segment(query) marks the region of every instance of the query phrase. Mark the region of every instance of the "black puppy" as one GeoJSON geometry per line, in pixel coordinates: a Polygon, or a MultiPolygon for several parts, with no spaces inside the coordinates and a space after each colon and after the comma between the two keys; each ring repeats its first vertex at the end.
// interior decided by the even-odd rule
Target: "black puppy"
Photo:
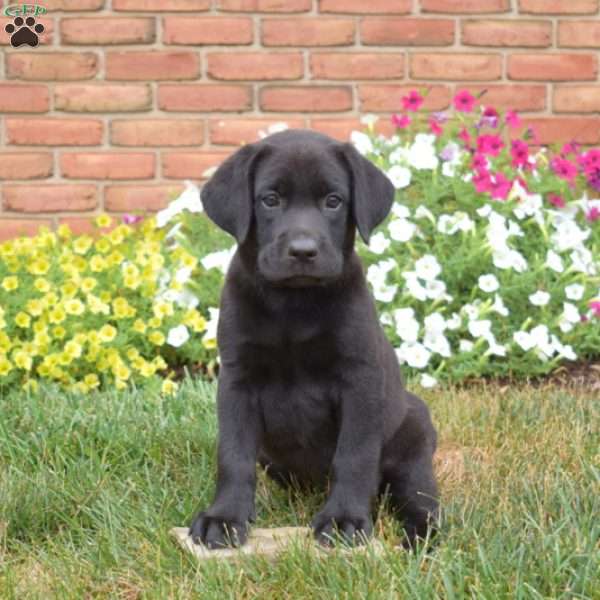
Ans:
{"type": "Polygon", "coordinates": [[[278,481],[323,484],[330,477],[330,497],[311,523],[318,541],[327,544],[336,530],[349,540],[372,534],[372,502],[378,493],[388,492],[392,506],[403,520],[408,542],[425,535],[437,512],[437,489],[431,465],[437,437],[425,403],[403,389],[397,358],[380,325],[354,244],[356,227],[364,240],[385,217],[393,204],[394,188],[386,176],[352,147],[311,131],[289,130],[245,146],[227,159],[201,191],[207,216],[237,239],[239,246],[228,271],[222,295],[218,337],[221,365],[218,390],[219,443],[217,492],[213,504],[193,520],[189,535],[211,547],[246,541],[248,523],[255,518],[256,460],[278,481]]]}

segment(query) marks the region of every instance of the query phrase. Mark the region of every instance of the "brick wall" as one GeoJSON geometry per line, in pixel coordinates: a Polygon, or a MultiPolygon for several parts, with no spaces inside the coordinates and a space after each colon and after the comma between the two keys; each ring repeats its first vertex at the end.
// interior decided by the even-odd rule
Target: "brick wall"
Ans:
{"type": "Polygon", "coordinates": [[[431,87],[426,105],[432,110],[446,109],[456,88],[486,89],[489,103],[521,111],[537,124],[543,141],[574,138],[588,144],[600,144],[600,86],[597,75],[600,44],[600,0],[48,0],[39,2],[50,10],[40,21],[46,27],[38,48],[11,48],[3,26],[11,19],[0,18],[0,185],[1,189],[0,238],[35,229],[40,222],[54,225],[65,220],[82,229],[91,213],[159,209],[187,178],[199,180],[203,171],[219,162],[240,143],[255,140],[260,129],[282,120],[295,127],[309,127],[345,139],[362,113],[373,112],[388,116],[399,109],[401,96],[411,88],[431,87]]]}

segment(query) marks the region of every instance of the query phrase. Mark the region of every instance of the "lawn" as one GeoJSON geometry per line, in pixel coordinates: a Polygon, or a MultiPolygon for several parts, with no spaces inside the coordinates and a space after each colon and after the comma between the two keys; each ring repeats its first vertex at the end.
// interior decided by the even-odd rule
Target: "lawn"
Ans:
{"type": "MultiPolygon", "coordinates": [[[[441,437],[437,462],[444,508],[441,534],[435,552],[409,554],[395,549],[400,534],[397,524],[382,510],[375,532],[385,545],[385,554],[348,557],[336,551],[324,559],[295,547],[274,563],[250,557],[237,566],[226,564],[199,565],[176,546],[167,531],[173,526],[187,524],[196,509],[209,503],[214,490],[216,425],[213,383],[186,381],[176,396],[165,399],[139,391],[80,396],[46,389],[31,397],[17,392],[0,399],[0,598],[202,598],[319,599],[368,598],[600,598],[600,438],[597,393],[548,387],[440,389],[425,392],[441,437]]],[[[324,496],[305,497],[280,489],[260,474],[257,499],[258,526],[307,525],[324,496]]]]}

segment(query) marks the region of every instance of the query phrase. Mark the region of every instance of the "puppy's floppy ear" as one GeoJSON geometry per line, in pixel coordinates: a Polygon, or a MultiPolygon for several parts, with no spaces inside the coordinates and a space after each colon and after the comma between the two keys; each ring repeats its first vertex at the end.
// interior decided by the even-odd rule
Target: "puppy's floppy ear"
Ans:
{"type": "Polygon", "coordinates": [[[221,228],[235,237],[239,244],[243,243],[248,234],[252,220],[253,202],[253,178],[254,166],[259,155],[264,152],[266,146],[255,143],[244,146],[224,161],[201,190],[201,197],[204,208],[210,219],[221,228]]]}
{"type": "Polygon", "coordinates": [[[352,207],[357,228],[363,240],[368,243],[371,232],[388,215],[394,200],[395,188],[387,176],[371,162],[358,153],[351,143],[340,144],[339,148],[346,162],[351,174],[352,196],[352,207]]]}

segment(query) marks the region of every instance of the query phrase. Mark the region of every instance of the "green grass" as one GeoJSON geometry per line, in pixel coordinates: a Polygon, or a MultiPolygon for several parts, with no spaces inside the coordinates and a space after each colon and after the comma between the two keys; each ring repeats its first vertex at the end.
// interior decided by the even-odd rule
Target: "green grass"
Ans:
{"type": "MultiPolygon", "coordinates": [[[[440,542],[434,552],[409,554],[395,549],[401,531],[384,510],[375,530],[387,549],[383,555],[354,555],[351,559],[336,551],[323,559],[294,547],[273,564],[261,558],[246,558],[239,564],[199,565],[177,547],[167,532],[173,526],[187,524],[197,508],[209,504],[214,490],[216,427],[213,384],[187,381],[175,398],[164,399],[141,392],[78,396],[47,389],[31,397],[16,392],[0,399],[0,598],[212,598],[309,599],[402,598],[600,598],[600,462],[597,394],[551,389],[502,390],[493,387],[468,390],[439,390],[425,393],[441,437],[438,465],[444,508],[440,542]]],[[[260,475],[257,496],[258,526],[307,525],[324,496],[299,496],[280,489],[260,475]]]]}

